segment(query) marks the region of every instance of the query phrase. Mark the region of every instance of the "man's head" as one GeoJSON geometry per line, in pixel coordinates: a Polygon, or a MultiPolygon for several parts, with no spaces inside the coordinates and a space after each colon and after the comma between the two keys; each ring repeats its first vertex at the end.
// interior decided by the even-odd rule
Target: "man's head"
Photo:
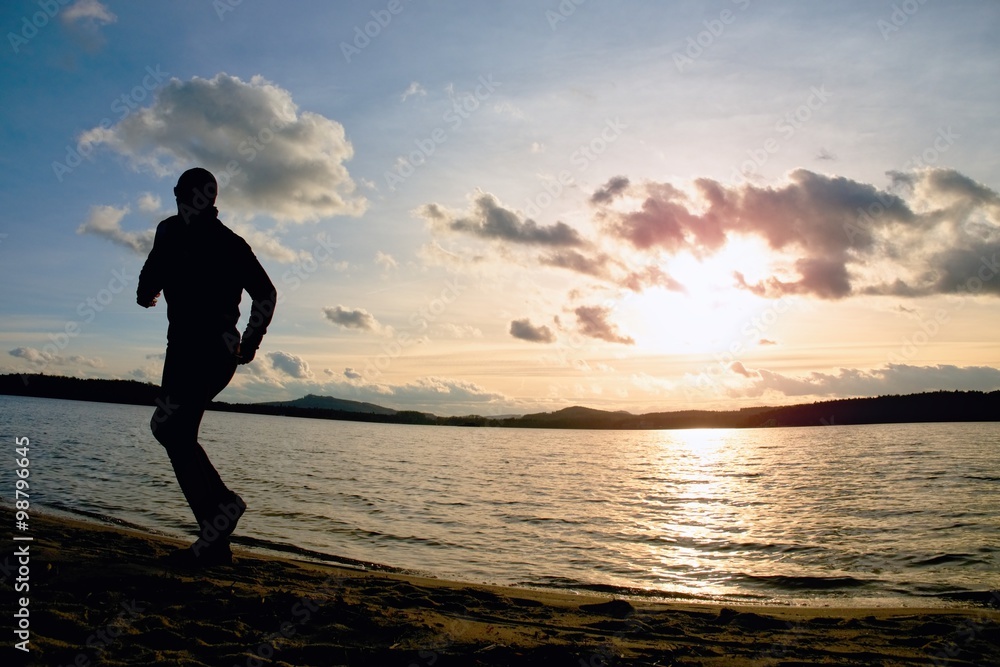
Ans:
{"type": "Polygon", "coordinates": [[[179,178],[177,184],[174,188],[174,193],[179,209],[185,209],[200,212],[214,206],[218,190],[218,184],[212,173],[203,168],[197,167],[185,171],[179,178]]]}

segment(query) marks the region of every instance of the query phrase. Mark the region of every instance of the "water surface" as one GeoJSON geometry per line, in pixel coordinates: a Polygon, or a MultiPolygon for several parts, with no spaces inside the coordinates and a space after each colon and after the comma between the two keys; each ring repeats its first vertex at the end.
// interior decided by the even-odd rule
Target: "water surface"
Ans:
{"type": "MultiPolygon", "coordinates": [[[[303,549],[467,581],[653,594],[664,597],[735,602],[912,605],[951,604],[1000,586],[1000,423],[928,424],[725,430],[619,431],[496,429],[376,424],[209,412],[203,423],[201,440],[226,481],[251,505],[237,534],[257,544],[303,549]]],[[[0,396],[0,434],[13,451],[15,436],[31,438],[32,503],[107,516],[172,534],[189,533],[193,522],[164,452],[148,432],[149,407],[0,396]]],[[[13,487],[13,462],[0,471],[3,498],[9,501],[13,487]]]]}

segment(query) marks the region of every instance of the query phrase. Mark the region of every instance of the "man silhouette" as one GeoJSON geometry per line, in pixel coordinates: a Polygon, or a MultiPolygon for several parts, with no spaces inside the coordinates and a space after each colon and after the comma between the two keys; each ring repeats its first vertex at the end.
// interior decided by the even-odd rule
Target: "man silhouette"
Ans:
{"type": "Polygon", "coordinates": [[[137,303],[145,308],[155,306],[161,291],[167,302],[168,332],[160,395],[150,425],[154,436],[167,452],[181,488],[199,526],[198,540],[190,547],[171,554],[170,559],[179,565],[195,567],[233,562],[229,539],[247,504],[225,485],[198,440],[199,425],[210,402],[231,381],[237,366],[252,361],[271,320],[277,297],[275,288],[246,241],[222,224],[214,205],[218,188],[215,177],[206,169],[194,168],[182,173],[174,190],[179,213],[158,223],[153,246],[138,278],[137,303]],[[244,289],[253,297],[248,323],[241,338],[238,333],[239,307],[244,289]]]}

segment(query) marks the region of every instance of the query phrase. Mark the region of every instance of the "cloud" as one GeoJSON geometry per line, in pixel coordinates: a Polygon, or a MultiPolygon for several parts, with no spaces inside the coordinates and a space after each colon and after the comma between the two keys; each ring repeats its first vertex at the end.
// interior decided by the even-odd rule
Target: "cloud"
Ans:
{"type": "Polygon", "coordinates": [[[600,253],[593,255],[586,255],[574,249],[561,249],[539,257],[539,262],[544,265],[557,267],[600,278],[611,280],[610,266],[618,263],[606,253],[600,253]]]}
{"type": "Polygon", "coordinates": [[[300,357],[283,351],[268,352],[265,356],[270,362],[272,367],[290,377],[303,379],[313,377],[306,361],[300,357]]]}
{"type": "Polygon", "coordinates": [[[515,338],[531,342],[551,343],[555,341],[555,335],[549,327],[544,325],[536,326],[531,324],[528,318],[517,320],[511,321],[509,332],[515,338]]]}
{"type": "Polygon", "coordinates": [[[599,215],[608,234],[645,253],[675,255],[682,252],[702,256],[714,253],[735,236],[762,238],[775,253],[771,275],[754,283],[735,267],[734,272],[738,286],[770,299],[789,294],[799,294],[834,300],[861,294],[885,294],[908,297],[968,290],[1000,294],[1000,280],[992,279],[1000,270],[994,255],[1000,254],[1000,197],[997,192],[951,169],[928,169],[906,174],[892,173],[889,190],[845,178],[798,169],[790,173],[786,183],[775,186],[741,185],[727,186],[710,179],[695,179],[692,193],[672,183],[644,183],[645,200],[630,210],[602,209],[599,215]]]}
{"type": "MultiPolygon", "coordinates": [[[[152,247],[156,229],[150,229],[139,232],[122,230],[121,221],[131,212],[128,206],[118,207],[101,205],[92,206],[86,220],[77,229],[77,234],[89,234],[101,237],[131,250],[137,254],[144,256],[148,254],[152,247]]],[[[295,262],[301,258],[301,254],[287,247],[270,232],[261,231],[249,225],[237,222],[231,225],[232,229],[245,239],[251,246],[257,255],[267,257],[283,263],[295,262]]],[[[142,209],[152,206],[152,199],[149,193],[140,194],[138,206],[142,209]]]]}
{"type": "Polygon", "coordinates": [[[417,211],[434,229],[465,233],[482,238],[498,240],[516,244],[562,247],[576,247],[585,245],[585,241],[575,229],[561,222],[546,226],[541,225],[530,219],[524,218],[517,213],[501,206],[493,195],[480,192],[475,198],[472,209],[464,214],[454,213],[437,204],[426,204],[417,211]]]}
{"type": "Polygon", "coordinates": [[[103,47],[106,41],[101,31],[101,27],[117,22],[117,16],[98,0],[79,0],[62,10],[59,14],[60,21],[72,37],[87,51],[93,53],[103,47]]]}
{"type": "Polygon", "coordinates": [[[458,325],[451,323],[439,323],[434,326],[435,333],[440,333],[451,338],[459,339],[472,338],[483,338],[483,332],[478,328],[471,325],[458,325]]]}
{"type": "Polygon", "coordinates": [[[78,355],[74,355],[67,357],[30,347],[19,347],[8,351],[9,355],[23,360],[35,366],[42,367],[53,365],[71,366],[77,369],[82,366],[90,368],[103,368],[104,364],[100,358],[89,358],[78,355]]]}
{"type": "Polygon", "coordinates": [[[378,393],[373,395],[373,400],[389,400],[398,405],[407,405],[432,412],[440,409],[444,405],[452,406],[452,411],[468,413],[477,410],[482,414],[482,405],[492,403],[500,403],[509,404],[510,400],[502,394],[490,391],[475,383],[464,380],[429,376],[401,385],[379,385],[377,389],[378,393]]]}
{"type": "Polygon", "coordinates": [[[638,293],[649,287],[662,287],[668,290],[680,292],[687,291],[682,284],[657,266],[652,264],[630,272],[620,281],[621,286],[638,293]]]}
{"type": "Polygon", "coordinates": [[[574,310],[577,317],[578,328],[582,334],[609,342],[632,345],[636,342],[630,337],[624,336],[618,333],[617,326],[607,320],[611,310],[600,306],[580,306],[574,310]]]}
{"type": "Polygon", "coordinates": [[[174,177],[189,166],[200,165],[212,171],[220,181],[220,205],[247,216],[265,214],[281,221],[301,222],[339,215],[361,215],[368,205],[364,197],[356,193],[355,185],[344,164],[353,157],[353,149],[340,123],[315,113],[299,110],[288,91],[257,75],[248,82],[221,72],[211,79],[169,80],[159,90],[151,106],[139,109],[109,128],[96,127],[79,135],[80,150],[104,147],[128,159],[133,168],[148,168],[161,177],[174,177]]]}
{"type": "Polygon", "coordinates": [[[763,369],[749,370],[740,365],[741,370],[733,367],[734,371],[752,380],[747,386],[730,389],[730,394],[734,396],[759,397],[767,392],[787,396],[822,396],[849,397],[915,393],[940,390],[968,390],[991,391],[1000,389],[1000,369],[984,366],[961,367],[953,365],[919,366],[900,364],[888,364],[881,368],[869,370],[849,369],[842,368],[836,373],[813,372],[806,376],[794,377],[763,369]]]}
{"type": "Polygon", "coordinates": [[[372,332],[382,334],[391,333],[391,328],[381,325],[372,314],[361,308],[353,309],[338,305],[334,307],[328,307],[323,309],[326,319],[345,329],[352,329],[372,332]]]}
{"type": "Polygon", "coordinates": [[[147,192],[142,192],[137,199],[137,204],[140,211],[149,213],[153,213],[161,210],[161,198],[153,193],[147,192]]]}
{"type": "Polygon", "coordinates": [[[252,401],[272,400],[277,387],[292,398],[309,394],[324,395],[353,400],[369,402],[400,410],[407,409],[442,414],[503,414],[515,411],[516,401],[502,394],[492,391],[470,381],[432,376],[419,378],[402,384],[388,384],[367,379],[354,368],[346,368],[342,373],[324,369],[324,381],[301,380],[276,373],[265,364],[255,370],[256,363],[242,366],[229,390],[230,396],[252,401]]]}
{"type": "Polygon", "coordinates": [[[99,205],[92,206],[86,220],[77,229],[77,234],[90,234],[104,238],[129,249],[139,254],[147,254],[152,247],[155,231],[151,229],[140,232],[124,231],[121,226],[121,221],[131,211],[128,206],[120,207],[99,205]]]}
{"type": "Polygon", "coordinates": [[[623,176],[617,176],[612,178],[603,186],[593,193],[590,201],[594,204],[602,204],[611,202],[618,196],[627,190],[629,183],[629,179],[623,176]]]}
{"type": "Polygon", "coordinates": [[[375,257],[375,263],[381,267],[385,271],[389,271],[398,268],[398,262],[389,254],[377,251],[375,257]]]}
{"type": "Polygon", "coordinates": [[[405,102],[409,97],[416,96],[426,97],[427,93],[426,89],[420,84],[414,80],[409,86],[406,91],[405,90],[401,97],[401,102],[405,102]]]}

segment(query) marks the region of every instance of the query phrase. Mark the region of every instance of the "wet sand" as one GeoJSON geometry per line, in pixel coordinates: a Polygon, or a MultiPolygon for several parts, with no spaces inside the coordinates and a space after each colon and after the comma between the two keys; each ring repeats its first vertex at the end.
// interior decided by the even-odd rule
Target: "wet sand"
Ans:
{"type": "MultiPolygon", "coordinates": [[[[193,572],[170,569],[161,557],[184,543],[169,538],[113,526],[48,516],[32,516],[30,552],[30,653],[10,649],[23,665],[174,665],[237,666],[388,665],[392,666],[501,665],[591,666],[604,665],[1000,665],[1000,611],[994,608],[936,609],[741,607],[667,603],[468,584],[382,571],[367,571],[282,558],[235,547],[236,563],[193,572]]],[[[3,580],[8,641],[13,644],[15,592],[13,575],[7,570],[3,580]]]]}

